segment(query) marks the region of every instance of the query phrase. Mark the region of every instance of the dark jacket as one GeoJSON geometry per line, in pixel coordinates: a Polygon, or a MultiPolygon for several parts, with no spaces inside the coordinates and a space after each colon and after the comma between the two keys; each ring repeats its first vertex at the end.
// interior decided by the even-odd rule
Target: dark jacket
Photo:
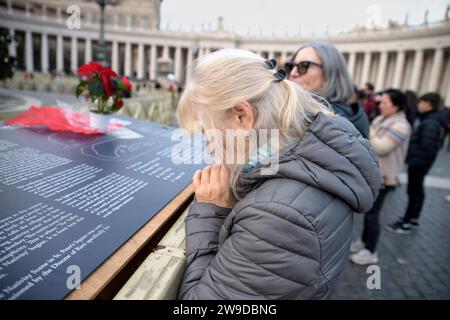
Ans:
{"type": "Polygon", "coordinates": [[[369,95],[363,100],[363,104],[364,110],[368,116],[369,122],[377,116],[377,103],[374,96],[373,95],[369,95]]]}
{"type": "Polygon", "coordinates": [[[366,113],[363,108],[358,104],[360,103],[355,103],[350,106],[346,104],[342,103],[334,102],[330,102],[330,104],[335,113],[348,119],[356,128],[361,133],[363,137],[368,138],[369,136],[369,126],[370,126],[368,117],[366,113]]]}
{"type": "Polygon", "coordinates": [[[443,132],[445,116],[441,110],[433,110],[419,115],[419,118],[414,127],[410,142],[406,159],[406,163],[411,167],[419,167],[424,170],[428,171],[431,167],[437,156],[437,154],[442,144],[443,132]]]}
{"type": "Polygon", "coordinates": [[[262,175],[260,169],[270,167],[266,160],[238,177],[237,192],[243,198],[231,209],[194,201],[186,219],[186,267],[178,295],[179,299],[321,299],[330,297],[331,291],[347,263],[351,240],[353,211],[366,212],[371,208],[380,186],[380,180],[378,162],[368,140],[363,138],[351,123],[342,117],[328,117],[319,112],[300,140],[282,149],[279,153],[279,167],[270,175],[262,175]]]}

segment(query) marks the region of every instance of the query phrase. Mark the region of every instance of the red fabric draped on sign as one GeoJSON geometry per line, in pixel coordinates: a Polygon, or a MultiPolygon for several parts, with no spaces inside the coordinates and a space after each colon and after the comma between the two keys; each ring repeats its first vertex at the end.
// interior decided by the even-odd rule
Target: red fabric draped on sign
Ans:
{"type": "MultiPolygon", "coordinates": [[[[75,112],[65,109],[49,106],[38,107],[34,106],[31,106],[26,112],[19,114],[12,118],[3,122],[7,125],[40,126],[45,126],[54,131],[67,131],[76,133],[91,134],[101,134],[103,133],[89,127],[89,116],[85,114],[75,112]]],[[[108,126],[108,131],[122,127],[124,124],[116,123],[110,123],[108,126]]]]}

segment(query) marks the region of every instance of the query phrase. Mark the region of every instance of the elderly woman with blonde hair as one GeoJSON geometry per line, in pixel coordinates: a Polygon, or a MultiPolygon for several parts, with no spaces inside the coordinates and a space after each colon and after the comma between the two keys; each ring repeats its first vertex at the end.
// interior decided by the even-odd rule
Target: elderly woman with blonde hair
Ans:
{"type": "Polygon", "coordinates": [[[248,51],[233,49],[225,49],[201,57],[189,68],[186,88],[181,97],[178,108],[178,119],[181,127],[193,134],[197,120],[210,143],[209,147],[216,155],[236,151],[236,156],[244,159],[243,163],[227,161],[211,165],[197,172],[192,179],[196,196],[186,219],[186,266],[178,295],[179,299],[318,299],[329,298],[333,288],[347,261],[351,240],[353,211],[366,212],[371,208],[380,186],[378,163],[369,143],[345,118],[337,116],[325,105],[298,86],[286,79],[286,73],[277,69],[274,60],[266,60],[248,51]],[[207,135],[211,128],[228,137],[232,131],[236,139],[221,140],[207,135]],[[261,133],[270,132],[270,139],[261,138],[261,133]],[[277,144],[268,143],[276,135],[277,144]],[[240,140],[244,146],[237,145],[240,140]]]}

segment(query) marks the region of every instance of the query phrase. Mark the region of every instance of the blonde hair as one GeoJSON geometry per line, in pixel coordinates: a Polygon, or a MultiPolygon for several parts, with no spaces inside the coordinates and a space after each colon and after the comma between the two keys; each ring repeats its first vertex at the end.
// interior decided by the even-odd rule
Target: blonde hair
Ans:
{"type": "Polygon", "coordinates": [[[328,116],[334,115],[329,107],[319,102],[316,96],[305,91],[299,86],[288,80],[276,81],[274,74],[276,70],[269,70],[265,64],[265,59],[249,51],[237,49],[224,49],[203,56],[194,61],[188,68],[186,86],[178,104],[177,117],[180,127],[192,134],[194,133],[194,122],[200,120],[214,128],[219,128],[222,122],[220,120],[226,118],[228,111],[235,106],[247,100],[252,107],[255,118],[254,129],[257,131],[261,129],[278,129],[280,134],[279,144],[280,149],[292,141],[301,137],[314,116],[320,111],[328,116]]]}

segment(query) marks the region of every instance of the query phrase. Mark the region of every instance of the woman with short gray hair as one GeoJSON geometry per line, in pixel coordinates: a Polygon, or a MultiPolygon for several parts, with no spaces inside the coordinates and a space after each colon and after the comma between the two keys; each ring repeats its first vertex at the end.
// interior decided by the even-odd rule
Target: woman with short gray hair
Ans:
{"type": "Polygon", "coordinates": [[[368,138],[369,126],[369,122],[367,116],[362,108],[357,104],[348,105],[348,102],[354,94],[354,90],[352,82],[346,66],[345,60],[342,54],[336,47],[329,43],[321,42],[307,42],[298,49],[291,62],[285,65],[290,69],[289,76],[290,80],[300,85],[305,90],[318,95],[326,99],[336,113],[350,120],[364,137],[368,138]]]}

